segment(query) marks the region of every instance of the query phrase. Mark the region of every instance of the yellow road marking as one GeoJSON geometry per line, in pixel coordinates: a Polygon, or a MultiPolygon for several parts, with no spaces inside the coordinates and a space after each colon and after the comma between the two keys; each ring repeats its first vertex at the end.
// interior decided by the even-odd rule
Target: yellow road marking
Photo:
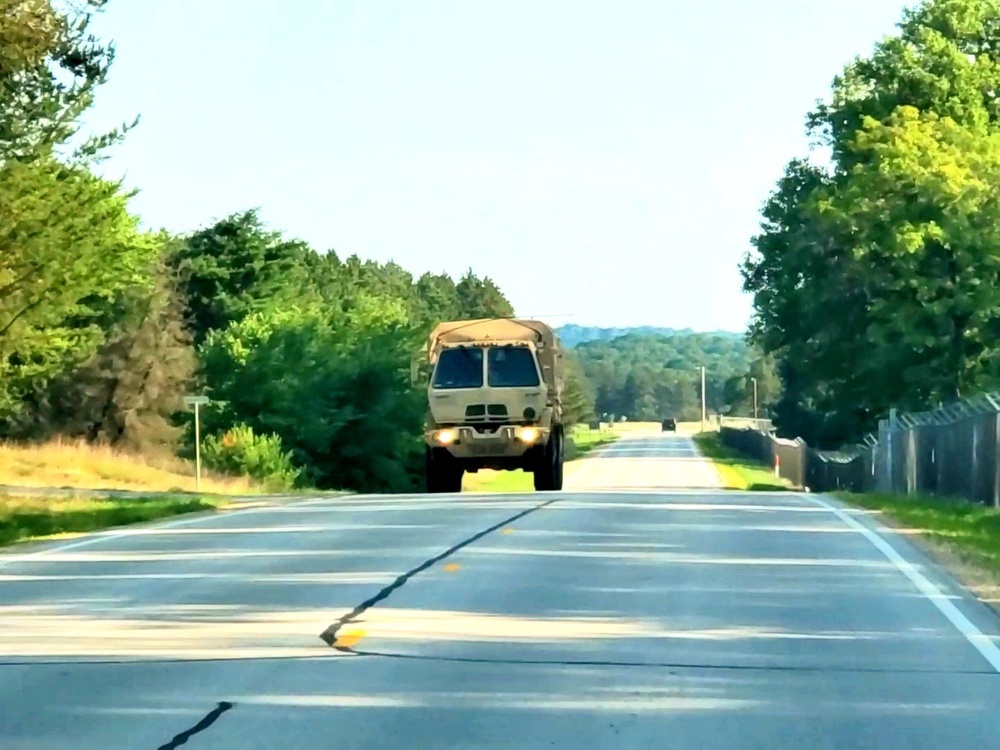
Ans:
{"type": "Polygon", "coordinates": [[[338,647],[349,648],[355,646],[365,635],[365,630],[359,630],[346,633],[337,637],[333,644],[333,647],[338,648],[338,647]]]}

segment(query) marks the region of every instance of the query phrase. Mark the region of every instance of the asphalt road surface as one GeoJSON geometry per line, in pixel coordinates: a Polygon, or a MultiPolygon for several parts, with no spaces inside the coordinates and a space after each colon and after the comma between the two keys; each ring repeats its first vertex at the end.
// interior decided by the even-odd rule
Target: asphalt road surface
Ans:
{"type": "MultiPolygon", "coordinates": [[[[336,498],[200,517],[48,545],[0,560],[0,747],[9,750],[49,748],[113,749],[404,748],[888,748],[997,747],[1000,742],[1000,654],[994,644],[998,620],[898,537],[820,495],[626,488],[535,494],[336,498]]],[[[652,438],[649,451],[666,450],[671,438],[652,438]]],[[[654,457],[668,474],[675,457],[654,457]]]]}
{"type": "Polygon", "coordinates": [[[701,456],[691,437],[665,433],[654,433],[650,435],[626,436],[565,466],[564,489],[570,491],[587,489],[592,490],[707,488],[719,488],[723,486],[720,475],[711,461],[701,456]]]}

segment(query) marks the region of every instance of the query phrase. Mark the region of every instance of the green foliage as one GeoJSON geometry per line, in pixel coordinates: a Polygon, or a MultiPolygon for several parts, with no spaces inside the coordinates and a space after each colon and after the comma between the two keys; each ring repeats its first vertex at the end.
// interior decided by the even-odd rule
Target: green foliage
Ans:
{"type": "Polygon", "coordinates": [[[773,418],[773,407],[781,395],[781,384],[774,360],[770,357],[760,357],[752,361],[747,372],[732,376],[724,382],[723,395],[724,408],[727,415],[737,417],[755,417],[754,409],[756,397],[756,418],[773,418]]]}
{"type": "Polygon", "coordinates": [[[126,211],[126,199],[116,185],[97,179],[78,167],[68,167],[53,160],[24,163],[11,161],[0,167],[0,313],[0,419],[15,417],[21,409],[20,402],[35,385],[47,382],[91,355],[103,338],[98,319],[110,301],[130,286],[142,282],[157,245],[137,232],[137,220],[126,211]]]}
{"type": "Polygon", "coordinates": [[[574,351],[570,350],[564,354],[565,370],[564,388],[562,397],[563,407],[563,419],[566,424],[578,424],[591,421],[595,417],[596,395],[593,385],[587,377],[579,357],[574,351]]]}
{"type": "Polygon", "coordinates": [[[457,306],[463,318],[509,317],[514,315],[513,307],[495,284],[489,278],[479,279],[469,269],[456,286],[455,290],[458,302],[457,306]]]}
{"type": "Polygon", "coordinates": [[[700,419],[701,365],[706,367],[706,403],[709,410],[719,411],[727,407],[724,390],[726,381],[749,371],[752,354],[741,335],[730,333],[703,334],[687,333],[661,334],[630,333],[610,340],[597,339],[582,343],[573,350],[595,394],[597,414],[623,416],[631,420],[659,420],[666,416],[687,420],[700,419]]]}
{"type": "Polygon", "coordinates": [[[774,358],[784,391],[774,410],[779,429],[828,449],[861,438],[889,408],[918,409],[1000,384],[996,358],[1000,334],[1000,256],[996,220],[1000,207],[1000,147],[996,93],[1000,80],[1000,51],[996,46],[999,0],[930,0],[905,13],[898,34],[879,43],[871,56],[853,61],[835,81],[831,98],[809,115],[810,132],[832,151],[832,166],[828,169],[793,160],[765,207],[761,230],[742,266],[746,290],[754,294],[753,342],[774,358]]]}
{"type": "Polygon", "coordinates": [[[173,447],[181,433],[174,423],[176,413],[183,408],[181,398],[195,371],[196,357],[184,324],[175,279],[162,258],[150,266],[147,278],[122,292],[103,322],[105,329],[103,340],[88,360],[35,390],[23,403],[23,410],[9,432],[19,437],[43,437],[53,432],[66,436],[104,442],[136,450],[173,447]]]}
{"type": "Polygon", "coordinates": [[[231,216],[176,243],[169,260],[180,275],[182,292],[186,303],[186,315],[196,344],[201,344],[211,330],[221,329],[279,296],[289,302],[298,299],[310,288],[305,259],[312,251],[302,243],[286,240],[278,233],[266,230],[255,210],[231,216]]]}
{"type": "Polygon", "coordinates": [[[307,309],[289,308],[254,313],[224,330],[211,332],[202,351],[203,370],[213,398],[226,402],[224,409],[206,416],[206,422],[224,427],[242,420],[256,431],[277,434],[293,452],[299,464],[308,468],[310,480],[320,488],[386,491],[412,488],[424,408],[424,396],[409,385],[409,359],[416,343],[402,315],[392,322],[391,316],[401,311],[390,302],[380,308],[370,297],[365,305],[348,313],[327,311],[319,307],[307,309]]]}
{"type": "MultiPolygon", "coordinates": [[[[30,161],[51,156],[57,148],[68,143],[78,132],[80,116],[92,105],[96,90],[106,81],[114,56],[113,46],[102,44],[90,31],[94,16],[106,5],[106,0],[77,0],[72,3],[56,3],[49,0],[0,0],[0,163],[12,160],[30,161]]],[[[74,161],[81,163],[99,157],[103,148],[119,140],[131,126],[83,140],[72,154],[74,161]]]]}
{"type": "Polygon", "coordinates": [[[244,424],[238,424],[220,435],[209,435],[201,448],[206,467],[230,474],[248,476],[260,481],[269,489],[277,491],[293,488],[302,471],[294,466],[292,452],[283,450],[281,438],[276,435],[265,435],[255,434],[252,428],[244,424]]]}

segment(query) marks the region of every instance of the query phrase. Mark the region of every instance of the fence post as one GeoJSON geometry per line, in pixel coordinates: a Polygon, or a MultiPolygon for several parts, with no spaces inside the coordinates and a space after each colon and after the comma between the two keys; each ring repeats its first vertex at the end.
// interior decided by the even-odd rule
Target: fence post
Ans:
{"type": "Polygon", "coordinates": [[[886,491],[891,492],[895,491],[895,486],[893,470],[894,433],[896,429],[898,421],[898,416],[896,408],[891,408],[889,415],[889,421],[887,430],[886,453],[886,472],[887,476],[886,487],[886,491]]]}

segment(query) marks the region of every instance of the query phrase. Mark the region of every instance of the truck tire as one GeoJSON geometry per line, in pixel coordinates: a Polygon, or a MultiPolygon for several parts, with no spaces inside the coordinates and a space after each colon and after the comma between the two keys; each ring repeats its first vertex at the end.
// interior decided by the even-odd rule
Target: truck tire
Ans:
{"type": "Polygon", "coordinates": [[[558,491],[562,489],[563,481],[563,472],[564,454],[563,437],[561,431],[555,430],[541,453],[540,459],[534,470],[534,487],[536,491],[558,491]]]}
{"type": "Polygon", "coordinates": [[[460,493],[462,489],[462,482],[464,471],[459,463],[449,455],[437,453],[428,448],[425,452],[425,474],[426,492],[431,493],[460,493]]]}

